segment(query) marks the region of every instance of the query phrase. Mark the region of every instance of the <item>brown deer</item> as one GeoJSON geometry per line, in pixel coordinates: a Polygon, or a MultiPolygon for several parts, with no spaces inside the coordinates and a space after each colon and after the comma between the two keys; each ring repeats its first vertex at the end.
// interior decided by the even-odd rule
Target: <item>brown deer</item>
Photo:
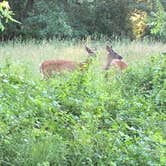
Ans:
{"type": "Polygon", "coordinates": [[[89,47],[85,46],[85,50],[86,50],[88,54],[88,58],[83,62],[79,63],[74,61],[62,60],[47,60],[41,63],[40,68],[40,72],[42,73],[43,77],[44,78],[48,78],[54,74],[55,73],[60,73],[64,71],[73,71],[77,69],[81,69],[82,70],[91,63],[92,59],[92,57],[95,57],[96,55],[89,47]]]}
{"type": "Polygon", "coordinates": [[[121,56],[112,49],[112,45],[111,47],[107,45],[106,44],[106,49],[108,53],[107,56],[107,63],[104,69],[107,70],[111,67],[109,66],[113,66],[120,69],[121,70],[123,70],[127,68],[128,66],[128,64],[124,61],[122,56],[121,56]]]}

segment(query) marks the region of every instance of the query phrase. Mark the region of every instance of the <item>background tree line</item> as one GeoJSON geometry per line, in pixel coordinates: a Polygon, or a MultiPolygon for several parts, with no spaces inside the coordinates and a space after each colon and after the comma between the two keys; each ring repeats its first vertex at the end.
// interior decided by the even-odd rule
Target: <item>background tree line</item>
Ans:
{"type": "Polygon", "coordinates": [[[132,39],[139,38],[147,36],[164,41],[166,41],[166,0],[101,0],[44,0],[10,0],[10,6],[15,14],[14,18],[23,24],[9,23],[6,28],[0,35],[1,39],[12,39],[16,37],[29,38],[33,38],[40,39],[45,38],[49,39],[54,37],[63,38],[83,38],[90,35],[93,37],[107,36],[110,37],[126,37],[132,39]]]}

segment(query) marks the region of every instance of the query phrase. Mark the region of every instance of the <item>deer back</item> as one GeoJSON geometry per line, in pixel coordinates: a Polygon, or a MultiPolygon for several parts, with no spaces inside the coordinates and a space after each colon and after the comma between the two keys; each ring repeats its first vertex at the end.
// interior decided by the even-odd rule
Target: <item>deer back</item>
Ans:
{"type": "Polygon", "coordinates": [[[86,45],[85,48],[88,53],[88,57],[84,62],[80,63],[74,62],[75,61],[59,60],[47,60],[42,63],[41,63],[40,67],[40,71],[43,75],[44,79],[45,77],[49,77],[54,73],[59,73],[65,71],[72,71],[78,68],[81,68],[82,69],[89,65],[91,61],[91,57],[94,57],[95,53],[89,48],[86,45]]]}
{"type": "Polygon", "coordinates": [[[54,73],[58,73],[62,72],[66,70],[68,71],[72,71],[77,68],[78,64],[76,62],[64,60],[48,60],[46,61],[45,61],[41,64],[40,69],[40,70],[44,77],[49,77],[54,73]]]}

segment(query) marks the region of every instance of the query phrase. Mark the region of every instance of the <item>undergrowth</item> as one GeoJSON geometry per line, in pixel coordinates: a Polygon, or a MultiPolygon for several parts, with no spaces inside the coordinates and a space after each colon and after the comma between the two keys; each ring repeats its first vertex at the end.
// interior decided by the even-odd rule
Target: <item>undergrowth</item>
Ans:
{"type": "Polygon", "coordinates": [[[109,72],[95,70],[93,67],[88,70],[81,72],[78,71],[64,75],[55,75],[54,78],[44,81],[37,78],[32,79],[25,66],[19,66],[8,63],[0,69],[0,161],[0,165],[5,166],[11,165],[38,166],[69,165],[104,165],[119,166],[124,165],[128,166],[145,165],[151,166],[158,165],[164,166],[166,162],[165,154],[166,138],[165,122],[166,118],[165,110],[166,104],[166,57],[163,55],[156,55],[148,60],[146,64],[140,64],[140,66],[130,67],[125,71],[121,73],[110,70],[109,72]]]}

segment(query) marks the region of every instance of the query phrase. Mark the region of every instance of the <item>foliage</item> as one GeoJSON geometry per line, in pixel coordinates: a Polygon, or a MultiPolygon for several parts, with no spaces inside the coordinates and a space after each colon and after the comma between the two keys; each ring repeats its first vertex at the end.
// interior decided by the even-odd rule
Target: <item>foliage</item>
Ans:
{"type": "MultiPolygon", "coordinates": [[[[22,24],[8,24],[6,30],[1,34],[1,39],[9,39],[14,38],[20,36],[24,39],[31,38],[43,39],[44,38],[48,39],[56,37],[61,39],[68,38],[84,38],[88,36],[92,36],[92,38],[99,38],[103,36],[114,38],[122,38],[126,37],[132,39],[142,38],[147,35],[165,39],[165,0],[123,0],[104,0],[106,1],[96,0],[52,0],[47,1],[45,0],[37,0],[39,1],[29,0],[24,1],[16,0],[11,0],[10,5],[15,14],[16,19],[21,21],[22,24]],[[146,18],[149,17],[149,21],[147,24],[146,18]]],[[[9,9],[8,16],[13,14],[9,9]]]]}
{"type": "Polygon", "coordinates": [[[132,34],[130,33],[131,29],[129,18],[130,9],[128,4],[128,0],[121,1],[113,0],[101,1],[97,0],[91,1],[71,1],[53,0],[49,1],[43,0],[36,1],[30,0],[25,1],[11,0],[11,6],[16,15],[16,18],[23,23],[20,25],[8,25],[7,31],[3,33],[3,38],[11,38],[16,37],[21,35],[25,38],[30,36],[36,38],[50,38],[54,37],[67,38],[83,38],[89,35],[95,35],[99,36],[103,35],[110,36],[131,36],[132,34]]]}
{"type": "Polygon", "coordinates": [[[145,30],[147,26],[145,21],[147,16],[146,12],[141,11],[137,10],[136,10],[132,12],[131,15],[130,19],[132,23],[133,27],[132,26],[133,33],[136,39],[138,39],[142,37],[144,35],[145,31],[145,30]]]}
{"type": "Polygon", "coordinates": [[[0,2],[0,31],[4,31],[5,27],[4,28],[4,24],[9,22],[10,21],[20,23],[14,19],[13,18],[12,16],[14,15],[12,11],[10,9],[10,5],[9,7],[8,1],[2,0],[4,1],[0,2]]]}
{"type": "Polygon", "coordinates": [[[126,31],[131,29],[128,25],[128,15],[129,9],[127,5],[127,0],[122,1],[118,0],[113,0],[101,1],[97,0],[95,1],[90,1],[92,2],[87,1],[83,1],[78,5],[77,3],[77,5],[73,3],[69,5],[68,13],[70,21],[71,26],[75,29],[76,33],[75,35],[82,36],[88,35],[99,34],[110,36],[114,35],[121,36],[129,35],[126,31]]]}
{"type": "Polygon", "coordinates": [[[146,64],[139,64],[130,68],[122,73],[110,70],[107,74],[109,77],[105,78],[105,72],[97,71],[92,65],[86,72],[79,72],[79,71],[61,76],[57,75],[53,78],[46,81],[31,78],[26,67],[6,62],[6,66],[1,67],[0,74],[0,161],[0,165],[37,165],[41,166],[46,165],[138,165],[164,165],[166,161],[164,157],[166,140],[164,135],[166,114],[165,115],[166,95],[165,91],[166,85],[165,79],[166,65],[166,57],[163,55],[156,55],[150,59],[146,64]]]}
{"type": "Polygon", "coordinates": [[[42,38],[47,37],[45,38],[58,37],[63,38],[67,36],[70,37],[72,33],[72,29],[66,22],[66,15],[63,9],[60,9],[56,2],[51,2],[53,1],[46,2],[43,0],[39,1],[36,1],[34,4],[34,8],[35,10],[31,13],[30,13],[28,18],[23,21],[24,23],[24,25],[22,27],[24,35],[31,37],[40,38],[42,38]]]}
{"type": "Polygon", "coordinates": [[[166,12],[163,7],[159,0],[157,0],[156,3],[156,12],[152,12],[151,15],[150,19],[149,20],[149,25],[151,34],[160,39],[164,41],[166,41],[166,12]]]}

